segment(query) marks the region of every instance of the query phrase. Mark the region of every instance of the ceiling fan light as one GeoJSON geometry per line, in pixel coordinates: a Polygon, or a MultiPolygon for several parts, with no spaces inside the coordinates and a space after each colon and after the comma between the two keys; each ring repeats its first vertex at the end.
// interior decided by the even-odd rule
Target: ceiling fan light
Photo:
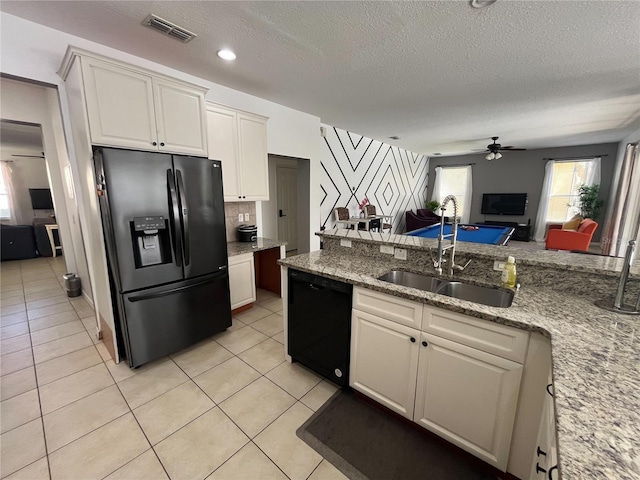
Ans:
{"type": "Polygon", "coordinates": [[[495,157],[495,159],[499,159],[502,158],[502,154],[498,152],[496,152],[495,157]]]}
{"type": "Polygon", "coordinates": [[[486,160],[492,160],[497,157],[496,156],[493,152],[490,152],[486,157],[485,156],[486,160]]]}

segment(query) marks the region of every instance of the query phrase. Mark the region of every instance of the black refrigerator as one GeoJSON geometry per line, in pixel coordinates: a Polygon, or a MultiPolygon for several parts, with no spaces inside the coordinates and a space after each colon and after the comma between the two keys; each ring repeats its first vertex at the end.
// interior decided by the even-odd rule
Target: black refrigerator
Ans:
{"type": "Polygon", "coordinates": [[[221,165],[219,161],[204,158],[107,148],[99,148],[94,151],[95,168],[119,347],[124,349],[130,367],[136,367],[191,345],[231,326],[231,315],[221,165]]]}

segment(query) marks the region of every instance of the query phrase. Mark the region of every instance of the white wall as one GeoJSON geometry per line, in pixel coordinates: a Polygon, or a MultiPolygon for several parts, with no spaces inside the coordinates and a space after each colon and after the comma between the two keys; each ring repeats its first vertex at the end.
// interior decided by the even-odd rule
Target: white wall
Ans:
{"type": "Polygon", "coordinates": [[[0,82],[1,105],[0,118],[41,125],[43,137],[43,150],[45,154],[47,168],[43,186],[51,188],[56,212],[61,242],[65,251],[64,260],[68,271],[77,272],[82,281],[83,292],[89,301],[93,299],[81,238],[74,238],[72,232],[74,223],[77,222],[77,204],[70,197],[64,177],[63,169],[68,160],[59,107],[56,101],[57,93],[55,89],[2,78],[0,82]]]}
{"type": "MultiPolygon", "coordinates": [[[[310,159],[311,189],[311,198],[321,198],[319,182],[312,179],[319,177],[320,167],[319,153],[320,147],[320,118],[238,91],[108,47],[0,12],[0,20],[2,27],[0,34],[0,54],[2,58],[1,68],[3,73],[60,86],[63,114],[66,130],[70,131],[68,110],[65,105],[67,101],[63,83],[56,73],[59,67],[66,49],[70,45],[88,50],[180,79],[202,85],[210,89],[206,96],[207,100],[269,117],[268,126],[268,152],[275,154],[310,159]]],[[[313,233],[319,228],[313,221],[308,232],[312,250],[319,249],[319,241],[313,233]]],[[[310,201],[309,218],[319,218],[319,201],[310,201]]],[[[75,157],[75,147],[70,145],[71,158],[75,157]]],[[[260,208],[258,204],[257,218],[261,219],[260,208]]]]}

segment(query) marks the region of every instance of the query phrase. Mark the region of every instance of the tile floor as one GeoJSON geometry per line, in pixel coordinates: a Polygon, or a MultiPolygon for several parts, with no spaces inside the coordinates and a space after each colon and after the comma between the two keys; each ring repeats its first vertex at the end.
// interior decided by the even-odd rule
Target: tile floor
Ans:
{"type": "Polygon", "coordinates": [[[284,361],[282,301],[270,292],[260,291],[255,307],[234,317],[232,328],[190,348],[132,371],[124,363],[114,364],[102,343],[96,339],[93,310],[83,298],[67,299],[60,280],[65,268],[63,258],[42,258],[1,264],[1,328],[0,478],[12,479],[206,479],[214,480],[231,479],[345,479],[343,475],[295,435],[295,430],[336,391],[336,387],[299,365],[284,361]]]}

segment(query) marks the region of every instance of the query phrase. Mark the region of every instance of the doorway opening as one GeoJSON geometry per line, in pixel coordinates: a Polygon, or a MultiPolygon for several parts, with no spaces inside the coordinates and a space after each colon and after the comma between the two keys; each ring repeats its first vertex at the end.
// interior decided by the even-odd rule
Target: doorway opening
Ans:
{"type": "Polygon", "coordinates": [[[269,178],[270,200],[262,204],[263,236],[287,242],[286,249],[287,257],[310,251],[310,162],[306,159],[269,154],[268,158],[269,168],[269,178]]]}
{"type": "Polygon", "coordinates": [[[62,257],[63,250],[59,234],[48,168],[44,153],[41,125],[33,124],[5,119],[0,119],[0,221],[2,225],[2,260],[18,260],[39,257],[62,257]]]}

